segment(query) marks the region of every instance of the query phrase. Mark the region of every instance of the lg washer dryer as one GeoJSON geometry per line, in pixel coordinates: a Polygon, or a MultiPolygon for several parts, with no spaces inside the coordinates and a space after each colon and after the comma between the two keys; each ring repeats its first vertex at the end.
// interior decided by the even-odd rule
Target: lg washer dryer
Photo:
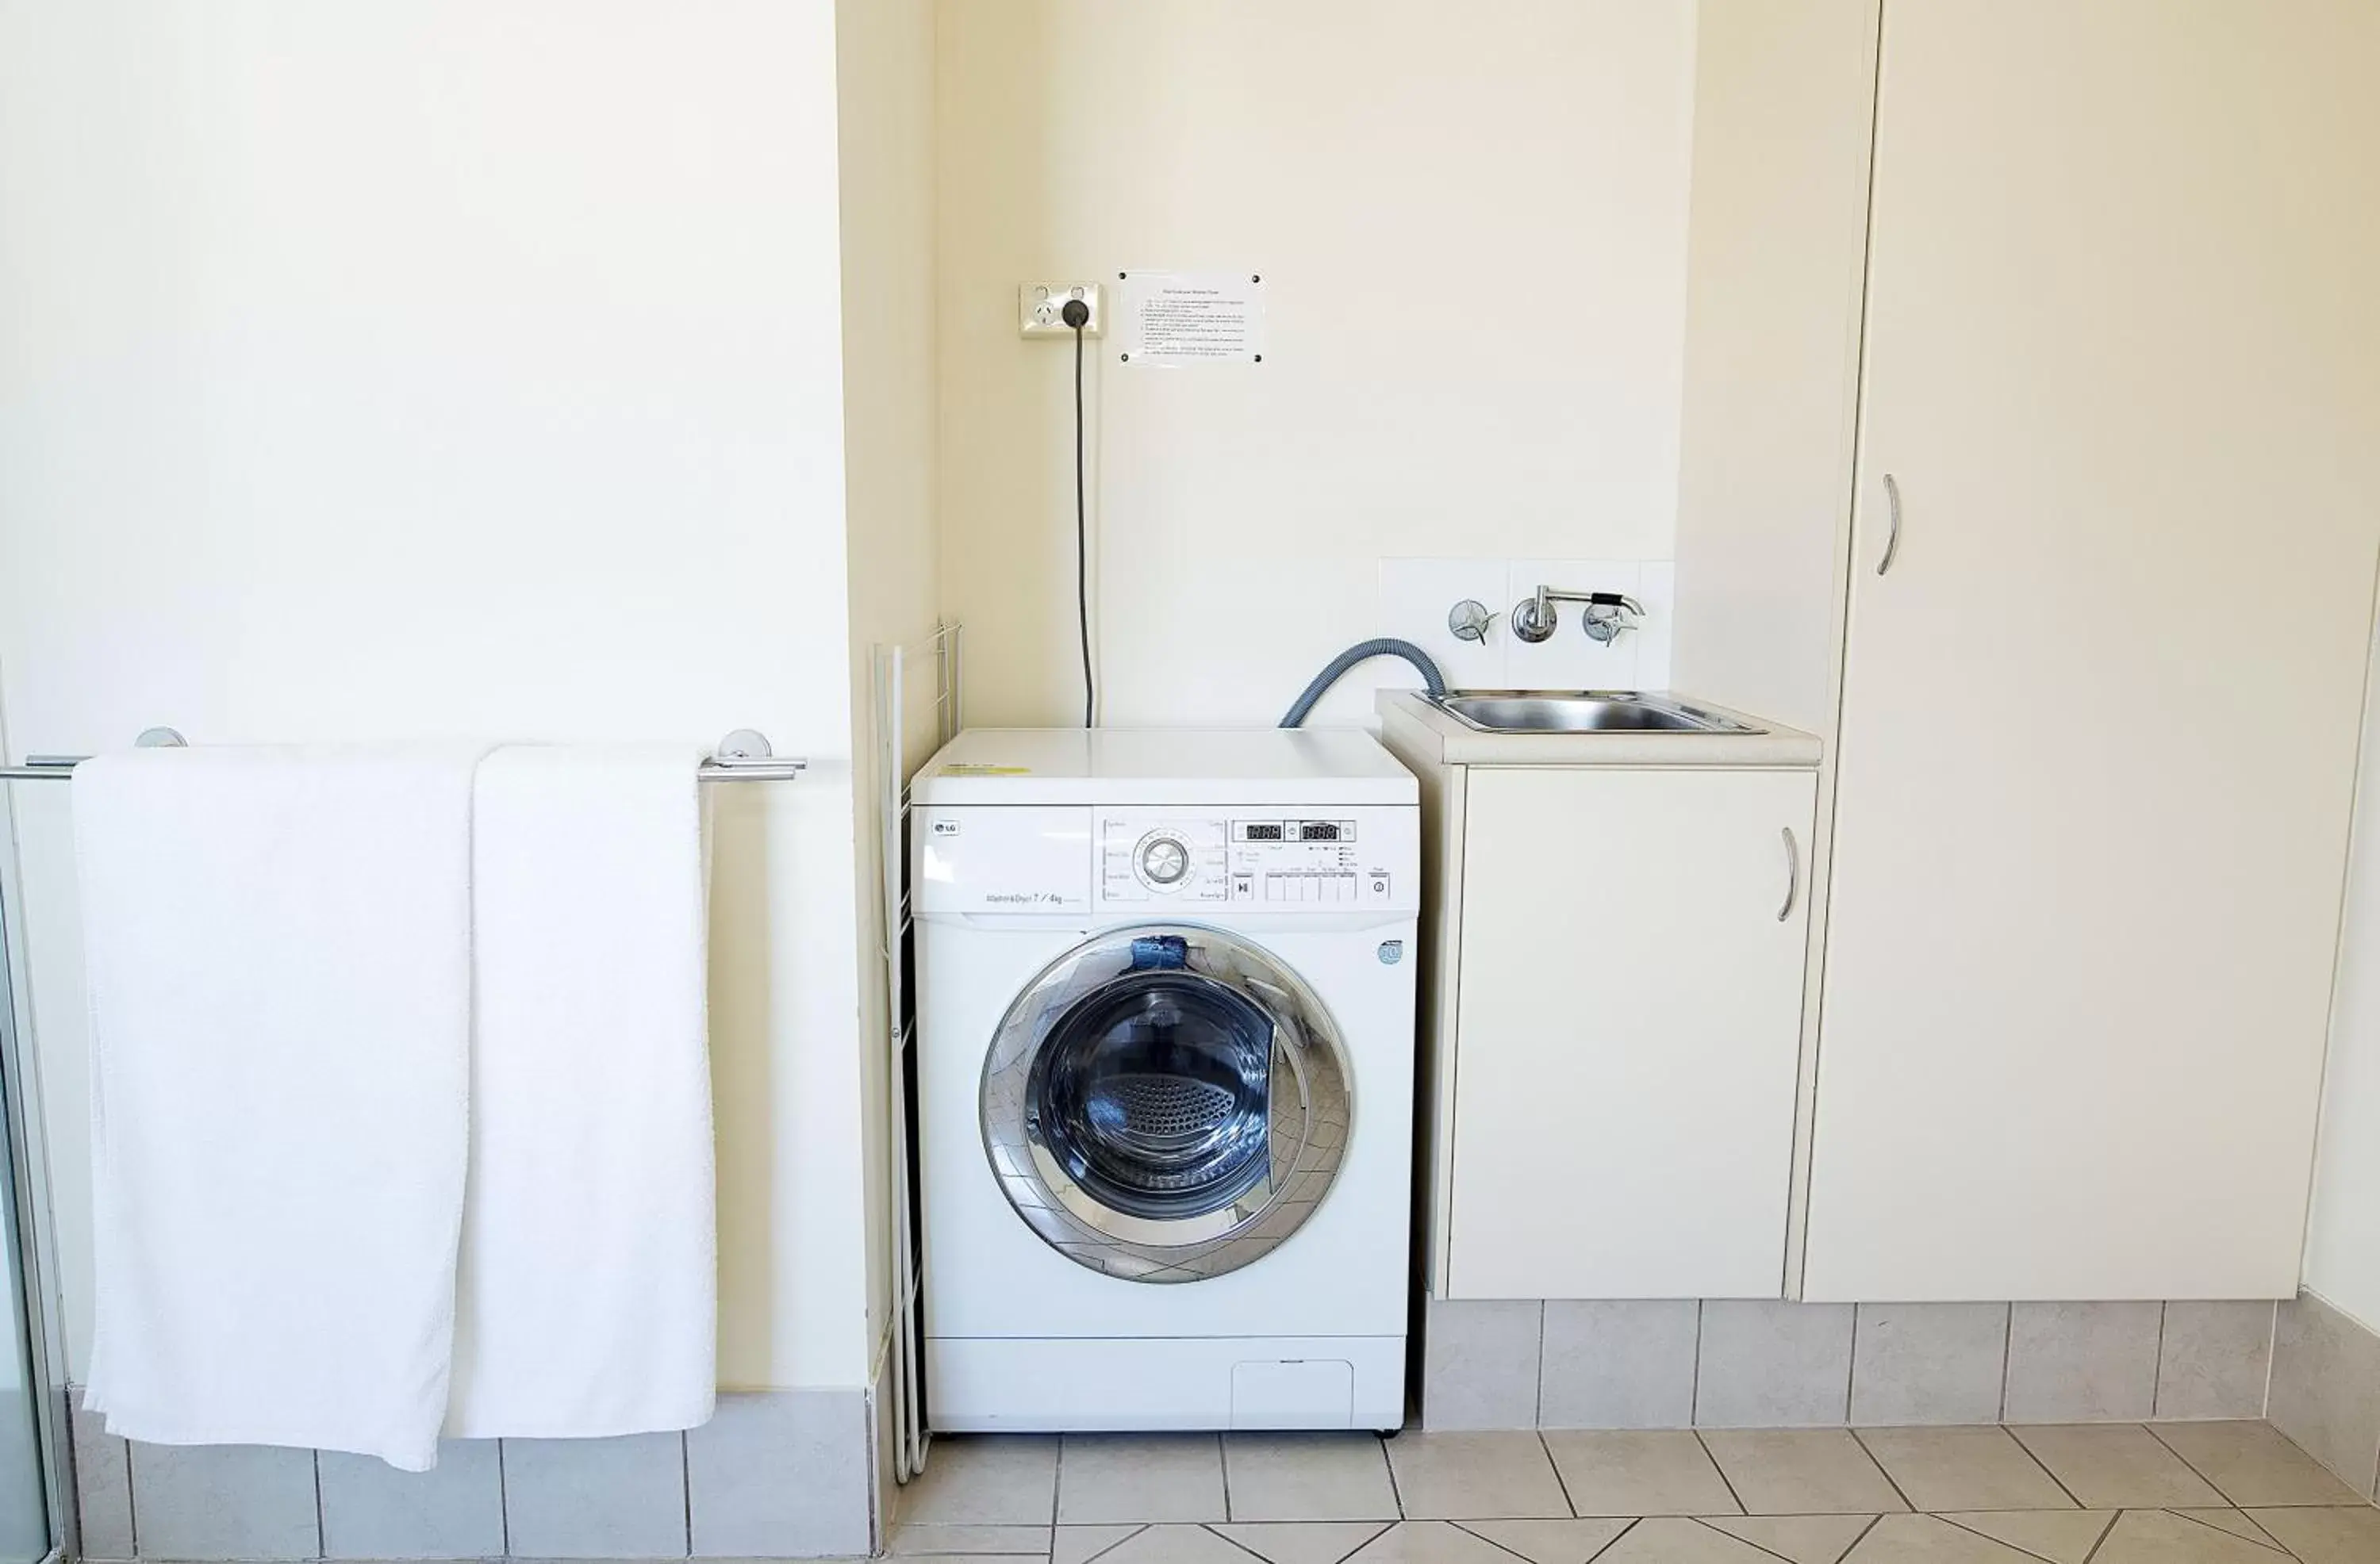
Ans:
{"type": "Polygon", "coordinates": [[[913,783],[913,894],[917,930],[917,1090],[928,1423],[946,1431],[1396,1427],[1402,1422],[1407,1327],[1419,850],[1416,782],[1368,735],[1355,731],[969,730],[929,762],[913,783]]]}

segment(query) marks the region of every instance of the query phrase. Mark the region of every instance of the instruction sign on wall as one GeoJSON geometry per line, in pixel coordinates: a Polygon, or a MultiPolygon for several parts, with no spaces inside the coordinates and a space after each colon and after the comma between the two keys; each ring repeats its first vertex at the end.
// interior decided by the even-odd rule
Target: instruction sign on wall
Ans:
{"type": "Polygon", "coordinates": [[[1161,366],[1263,362],[1265,325],[1262,274],[1254,273],[1134,271],[1117,274],[1122,306],[1116,324],[1120,363],[1161,366]]]}

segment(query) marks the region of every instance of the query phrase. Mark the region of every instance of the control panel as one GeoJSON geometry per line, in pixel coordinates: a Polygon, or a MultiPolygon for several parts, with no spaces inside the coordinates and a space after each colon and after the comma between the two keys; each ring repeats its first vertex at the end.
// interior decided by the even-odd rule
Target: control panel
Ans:
{"type": "Polygon", "coordinates": [[[1257,915],[1415,912],[1420,899],[1418,812],[1413,806],[1236,804],[1208,805],[927,806],[913,817],[915,907],[920,915],[1110,915],[1196,920],[1232,912],[1257,915]]]}
{"type": "Polygon", "coordinates": [[[1412,884],[1410,830],[1393,830],[1376,817],[1373,832],[1350,813],[1300,818],[1268,812],[1259,817],[1135,810],[1101,810],[1097,826],[1099,898],[1104,903],[1132,905],[1222,905],[1266,911],[1386,909],[1418,892],[1412,884]]]}
{"type": "Polygon", "coordinates": [[[1111,903],[1166,901],[1220,902],[1227,898],[1226,857],[1229,822],[1221,818],[1177,816],[1155,818],[1135,814],[1102,815],[1096,835],[1099,844],[1101,900],[1111,903]]]}

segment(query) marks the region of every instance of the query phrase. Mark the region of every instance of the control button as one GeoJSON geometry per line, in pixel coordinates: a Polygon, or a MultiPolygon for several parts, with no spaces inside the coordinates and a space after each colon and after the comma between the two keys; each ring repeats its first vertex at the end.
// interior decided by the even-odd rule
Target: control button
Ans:
{"type": "Polygon", "coordinates": [[[1390,876],[1384,872],[1376,872],[1369,877],[1368,889],[1368,900],[1382,902],[1389,900],[1390,895],[1390,876]]]}
{"type": "Polygon", "coordinates": [[[1233,899],[1254,899],[1254,877],[1250,874],[1236,874],[1232,878],[1231,893],[1233,899]]]}
{"type": "Polygon", "coordinates": [[[1155,885],[1169,887],[1180,883],[1190,869],[1190,855],[1183,843],[1172,837],[1159,837],[1148,843],[1141,850],[1140,867],[1145,877],[1155,885]]]}
{"type": "Polygon", "coordinates": [[[1265,899],[1269,902],[1281,902],[1288,899],[1288,888],[1286,877],[1276,874],[1268,874],[1265,878],[1265,899]]]}

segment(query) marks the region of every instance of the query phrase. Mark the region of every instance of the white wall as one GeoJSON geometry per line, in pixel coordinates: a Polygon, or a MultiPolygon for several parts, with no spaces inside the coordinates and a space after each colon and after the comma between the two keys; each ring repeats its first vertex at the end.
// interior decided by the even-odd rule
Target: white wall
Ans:
{"type": "Polygon", "coordinates": [[[2367,681],[2363,746],[2332,1013],[2324,1102],[2304,1268],[2304,1284],[2374,1331],[2380,1331],[2380,774],[2375,774],[2375,734],[2380,734],[2380,677],[2367,681]]]}
{"type": "MultiPolygon", "coordinates": [[[[722,1185],[722,1381],[730,1386],[858,1386],[868,1361],[853,843],[851,626],[846,621],[834,18],[830,0],[0,0],[0,685],[12,752],[104,749],[164,722],[203,743],[476,735],[710,741],[747,724],[816,764],[798,784],[716,790],[713,1026],[722,1185]]],[[[38,783],[13,789],[77,1364],[89,1319],[85,1108],[65,790],[38,783]]]]}
{"type": "MultiPolygon", "coordinates": [[[[1675,508],[1694,26],[1693,0],[1492,0],[1453,10],[1431,0],[943,0],[940,7],[940,302],[944,608],[968,626],[970,715],[979,722],[1077,721],[1069,346],[1018,339],[1014,290],[1025,279],[1107,276],[1123,268],[1246,268],[1265,275],[1270,337],[1264,365],[1143,371],[1101,361],[1093,370],[1104,716],[1117,724],[1269,723],[1331,653],[1378,630],[1377,561],[1394,556],[1563,559],[1667,558],[1675,508]]],[[[1401,667],[1377,664],[1344,682],[1318,721],[1367,716],[1373,683],[1414,681],[1401,667]]]]}

